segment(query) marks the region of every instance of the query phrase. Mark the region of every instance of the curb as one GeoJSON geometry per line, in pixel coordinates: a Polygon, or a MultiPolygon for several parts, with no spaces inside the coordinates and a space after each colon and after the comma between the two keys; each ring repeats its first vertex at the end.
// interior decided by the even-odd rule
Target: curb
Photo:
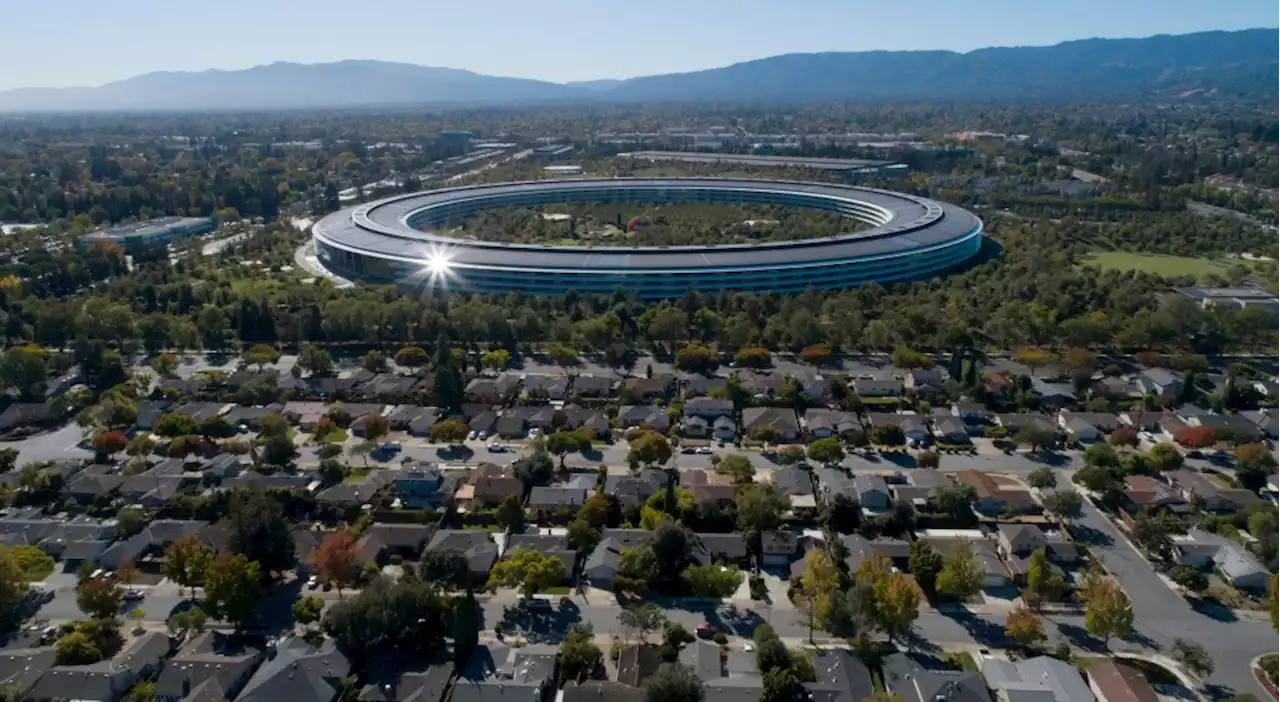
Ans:
{"type": "Polygon", "coordinates": [[[1182,670],[1176,662],[1169,658],[1159,654],[1137,653],[1125,651],[1112,651],[1111,655],[1116,658],[1127,658],[1147,661],[1158,665],[1172,673],[1197,699],[1203,701],[1205,697],[1201,690],[1201,684],[1182,670]]]}
{"type": "Polygon", "coordinates": [[[1260,666],[1260,662],[1263,657],[1274,654],[1269,653],[1265,654],[1260,654],[1250,661],[1249,668],[1257,684],[1273,699],[1280,699],[1276,686],[1271,683],[1266,674],[1260,666]]]}

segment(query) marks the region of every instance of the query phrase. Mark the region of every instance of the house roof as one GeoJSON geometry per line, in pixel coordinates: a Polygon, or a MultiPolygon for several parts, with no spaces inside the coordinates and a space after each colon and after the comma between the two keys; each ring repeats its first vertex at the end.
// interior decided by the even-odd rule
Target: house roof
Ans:
{"type": "Polygon", "coordinates": [[[1103,659],[1090,664],[1086,669],[1087,674],[1103,697],[1108,701],[1123,700],[1130,702],[1158,702],[1159,698],[1142,673],[1134,668],[1109,659],[1103,659]]]}
{"type": "Polygon", "coordinates": [[[823,692],[824,702],[862,702],[874,695],[874,688],[869,669],[853,652],[846,649],[833,649],[814,656],[813,663],[817,681],[805,685],[811,693],[823,692]]]}
{"type": "Polygon", "coordinates": [[[601,702],[606,699],[612,702],[643,702],[645,695],[644,690],[618,682],[594,680],[587,680],[582,682],[570,681],[563,689],[562,702],[601,702]]]}
{"type": "Polygon", "coordinates": [[[536,486],[531,489],[527,505],[532,508],[553,507],[574,507],[581,506],[586,500],[586,489],[552,486],[536,486]]]}
{"type": "Polygon", "coordinates": [[[174,657],[167,661],[156,681],[154,690],[156,697],[174,697],[187,702],[215,702],[232,697],[237,690],[233,689],[247,673],[257,667],[262,653],[254,648],[234,647],[224,633],[208,631],[188,642],[174,657]]]}
{"type": "Polygon", "coordinates": [[[891,692],[901,695],[906,702],[992,702],[983,678],[977,673],[933,668],[931,662],[919,657],[903,653],[896,653],[883,658],[882,669],[885,683],[891,692]]]}
{"type": "Polygon", "coordinates": [[[767,407],[747,407],[742,412],[742,423],[745,430],[750,431],[757,428],[770,427],[781,433],[795,433],[799,431],[799,425],[794,412],[790,409],[767,407]]]}
{"type": "Polygon", "coordinates": [[[54,665],[54,647],[40,647],[42,648],[0,649],[0,686],[12,688],[21,696],[33,687],[44,673],[54,665]]]}
{"type": "Polygon", "coordinates": [[[1076,667],[1046,655],[1015,662],[987,658],[983,664],[983,672],[989,685],[998,690],[1003,690],[1011,702],[1022,700],[1029,702],[1095,702],[1095,698],[1076,667]]]}
{"type": "Polygon", "coordinates": [[[704,565],[709,564],[721,559],[736,560],[746,557],[748,552],[746,542],[742,534],[738,532],[723,534],[700,533],[696,535],[698,542],[694,549],[693,556],[700,563],[704,565]]]}
{"type": "Polygon", "coordinates": [[[980,499],[991,499],[1018,505],[1028,505],[1033,503],[1030,493],[1024,490],[1012,490],[1003,488],[987,473],[971,469],[967,469],[954,472],[957,481],[973,487],[976,495],[980,499]]]}
{"type": "Polygon", "coordinates": [[[361,563],[367,563],[375,560],[380,553],[388,549],[410,549],[416,551],[420,550],[431,532],[431,526],[420,524],[406,524],[376,523],[369,526],[356,542],[356,558],[361,563]]]}
{"type": "Polygon", "coordinates": [[[650,676],[654,674],[662,663],[658,649],[652,646],[644,645],[628,645],[620,651],[617,663],[617,679],[619,683],[635,687],[639,687],[650,676]]]}
{"type": "Polygon", "coordinates": [[[338,484],[321,491],[316,496],[317,501],[341,504],[359,504],[369,501],[380,490],[393,482],[396,472],[391,470],[370,470],[362,481],[338,484]]]}
{"type": "Polygon", "coordinates": [[[399,670],[374,674],[371,681],[362,689],[359,698],[365,702],[440,702],[453,672],[452,663],[421,666],[411,670],[399,670]]]}
{"type": "Polygon", "coordinates": [[[438,551],[450,550],[459,552],[467,558],[469,567],[473,574],[487,574],[498,554],[497,546],[488,531],[437,529],[428,544],[425,550],[438,551]]]}
{"type": "Polygon", "coordinates": [[[289,637],[278,643],[274,657],[269,657],[259,668],[236,699],[236,702],[279,702],[284,699],[293,702],[331,702],[338,691],[338,682],[350,673],[352,663],[337,648],[333,639],[326,639],[316,648],[300,637],[289,637]]]}

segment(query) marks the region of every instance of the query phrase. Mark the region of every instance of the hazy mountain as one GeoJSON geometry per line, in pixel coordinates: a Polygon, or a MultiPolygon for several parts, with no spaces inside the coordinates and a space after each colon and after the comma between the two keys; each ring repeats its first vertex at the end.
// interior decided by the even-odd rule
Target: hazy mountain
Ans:
{"type": "Polygon", "coordinates": [[[173,72],[151,73],[93,88],[50,89],[36,88],[0,92],[0,110],[266,109],[368,105],[560,102],[849,100],[858,101],[961,100],[1108,100],[1158,96],[1176,98],[1192,94],[1272,100],[1279,78],[1276,47],[1280,34],[1275,28],[1232,32],[1214,32],[1135,39],[1087,39],[1043,47],[986,48],[964,53],[943,51],[815,53],[783,55],[697,72],[562,84],[526,79],[487,76],[463,70],[361,60],[311,65],[279,63],[237,71],[173,72]]]}
{"type": "Polygon", "coordinates": [[[583,90],[544,81],[488,76],[458,69],[364,60],[352,60],[319,64],[276,63],[238,71],[170,72],[150,73],[94,88],[52,89],[23,89],[0,92],[0,110],[61,110],[293,108],[416,103],[507,103],[534,100],[552,100],[578,96],[583,90]]]}
{"type": "Polygon", "coordinates": [[[1275,28],[1232,32],[1214,32],[1135,39],[1087,39],[1043,47],[986,48],[962,54],[942,51],[792,54],[741,63],[718,69],[637,78],[623,82],[608,93],[614,99],[635,100],[938,100],[1034,100],[1111,98],[1142,94],[1177,95],[1194,89],[1261,97],[1275,95],[1277,80],[1277,43],[1280,33],[1275,28]]]}

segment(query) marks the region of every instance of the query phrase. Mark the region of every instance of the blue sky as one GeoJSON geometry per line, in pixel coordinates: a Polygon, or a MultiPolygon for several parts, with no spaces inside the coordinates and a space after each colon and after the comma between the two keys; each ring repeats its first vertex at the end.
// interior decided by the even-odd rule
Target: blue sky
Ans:
{"type": "Polygon", "coordinates": [[[965,51],[986,46],[1042,44],[1095,36],[1127,37],[1278,25],[1277,0],[869,0],[364,0],[9,0],[4,0],[0,16],[8,30],[1,44],[8,58],[0,75],[0,87],[95,85],[155,70],[237,69],[275,61],[316,62],[363,58],[462,68],[482,73],[560,81],[613,78],[709,68],[789,52],[934,49],[965,51]]]}

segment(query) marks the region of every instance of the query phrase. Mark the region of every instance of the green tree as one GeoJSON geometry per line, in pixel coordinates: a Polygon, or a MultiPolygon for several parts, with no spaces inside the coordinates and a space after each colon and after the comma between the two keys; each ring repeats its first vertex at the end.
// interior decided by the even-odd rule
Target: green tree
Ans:
{"type": "Polygon", "coordinates": [[[666,437],[654,431],[644,430],[629,440],[628,461],[649,466],[663,465],[671,459],[672,449],[666,437]]]}
{"type": "Polygon", "coordinates": [[[161,568],[162,573],[181,586],[190,588],[194,598],[196,587],[203,583],[205,573],[212,556],[196,534],[190,534],[172,543],[165,549],[163,562],[161,568]]]}
{"type": "Polygon", "coordinates": [[[54,649],[54,665],[89,665],[103,660],[104,654],[100,646],[83,631],[74,631],[56,641],[54,649]]]}
{"type": "Polygon", "coordinates": [[[1197,677],[1203,679],[1212,675],[1215,669],[1215,665],[1212,658],[1203,646],[1196,642],[1181,638],[1175,638],[1171,648],[1172,657],[1192,674],[1197,677]]]}
{"type": "Polygon", "coordinates": [[[1068,520],[1079,518],[1082,514],[1083,506],[1083,499],[1081,495],[1073,490],[1058,490],[1043,497],[1044,508],[1051,513],[1068,520]]]}
{"type": "Polygon", "coordinates": [[[420,347],[416,346],[400,348],[396,353],[394,359],[397,365],[403,366],[409,368],[418,368],[427,364],[430,358],[426,351],[420,347]]]}
{"type": "Polygon", "coordinates": [[[565,564],[558,558],[545,555],[535,550],[518,548],[512,554],[493,566],[489,577],[488,586],[490,590],[500,587],[519,588],[524,598],[530,598],[542,589],[561,583],[565,577],[565,564]]]}
{"type": "Polygon", "coordinates": [[[731,477],[734,483],[744,485],[752,482],[756,472],[748,457],[742,454],[717,454],[712,456],[711,460],[716,473],[731,477]]]}
{"type": "Polygon", "coordinates": [[[827,437],[829,438],[818,439],[809,444],[807,451],[808,457],[812,460],[819,463],[838,463],[844,459],[845,453],[838,440],[834,437],[827,437]]]}
{"type": "Polygon", "coordinates": [[[429,440],[435,443],[458,444],[465,440],[469,433],[468,426],[459,420],[453,419],[446,419],[436,423],[429,429],[429,440]]]}
{"type": "Polygon", "coordinates": [[[593,641],[594,633],[591,623],[578,623],[570,626],[566,632],[558,654],[561,685],[570,680],[582,680],[591,676],[603,664],[603,654],[593,641]]]}
{"type": "Polygon", "coordinates": [[[518,529],[524,523],[524,510],[519,497],[512,495],[507,495],[500,503],[495,516],[495,522],[501,527],[508,530],[518,529]]]}
{"type": "Polygon", "coordinates": [[[1184,460],[1176,446],[1166,443],[1161,443],[1152,447],[1147,453],[1147,459],[1152,468],[1161,472],[1173,471],[1182,467],[1184,460]]]}
{"type": "Polygon", "coordinates": [[[742,367],[759,369],[766,368],[772,365],[772,361],[771,354],[765,349],[757,347],[748,347],[740,349],[735,353],[734,362],[742,367]]]}
{"type": "Polygon", "coordinates": [[[910,544],[908,559],[908,570],[926,594],[931,595],[936,591],[936,580],[944,565],[942,556],[926,540],[918,539],[910,544]]]}
{"type": "Polygon", "coordinates": [[[229,546],[232,552],[242,554],[249,560],[255,562],[263,575],[283,572],[292,568],[296,563],[296,551],[291,527],[284,514],[280,502],[260,490],[237,490],[233,495],[227,520],[229,527],[229,546]]]}
{"type": "Polygon", "coordinates": [[[241,357],[246,364],[251,365],[257,365],[261,368],[268,364],[272,364],[278,361],[281,355],[280,351],[276,348],[272,346],[264,344],[256,344],[242,352],[241,357]]]}
{"type": "Polygon", "coordinates": [[[123,601],[123,591],[117,586],[107,581],[99,579],[88,579],[80,582],[76,588],[77,604],[81,611],[95,619],[114,619],[120,612],[123,601]]]}
{"type": "Polygon", "coordinates": [[[15,390],[24,401],[41,401],[45,394],[45,383],[49,377],[48,366],[49,353],[45,349],[33,344],[9,347],[0,358],[0,384],[5,390],[15,390]]]}
{"type": "Polygon", "coordinates": [[[324,606],[324,601],[318,597],[314,596],[305,596],[293,603],[291,609],[294,620],[298,623],[304,625],[309,625],[319,621],[323,612],[324,606]]]}
{"type": "Polygon", "coordinates": [[[762,691],[760,697],[760,702],[793,702],[797,697],[797,689],[799,685],[793,673],[787,668],[774,668],[764,674],[762,684],[762,691]]]}
{"type": "Polygon", "coordinates": [[[1111,637],[1126,636],[1132,631],[1133,611],[1128,598],[1115,580],[1108,579],[1103,581],[1089,593],[1085,614],[1085,627],[1091,633],[1104,639],[1104,647],[1108,645],[1111,637]]]}
{"type": "Polygon", "coordinates": [[[248,560],[242,553],[229,553],[213,557],[206,570],[204,581],[204,607],[212,617],[232,622],[238,632],[251,616],[259,595],[260,570],[258,562],[248,560]]]}
{"type": "Polygon", "coordinates": [[[561,468],[564,468],[566,456],[571,453],[585,453],[590,451],[592,443],[591,438],[586,432],[578,430],[556,432],[547,437],[546,447],[549,452],[559,457],[561,468]]]}
{"type": "Polygon", "coordinates": [[[1181,564],[1170,569],[1169,575],[1172,580],[1179,585],[1193,592],[1201,592],[1208,588],[1209,584],[1208,578],[1204,573],[1190,565],[1181,564]]]}
{"type": "Polygon", "coordinates": [[[1057,476],[1050,468],[1044,467],[1039,467],[1028,474],[1027,481],[1030,486],[1042,490],[1057,487],[1057,476]]]}
{"type": "Polygon", "coordinates": [[[968,542],[957,538],[950,552],[943,558],[943,567],[938,575],[936,587],[940,594],[959,600],[964,600],[978,593],[982,587],[984,576],[982,569],[968,542]]]}
{"type": "Polygon", "coordinates": [[[761,555],[760,548],[761,539],[764,534],[777,528],[781,521],[782,514],[789,509],[789,498],[770,485],[751,483],[740,486],[734,496],[737,525],[757,555],[761,555]]]}
{"type": "Polygon", "coordinates": [[[704,702],[705,690],[703,682],[691,668],[679,664],[667,663],[660,666],[658,670],[644,682],[644,702],[704,702]]]}
{"type": "Polygon", "coordinates": [[[297,365],[314,375],[324,375],[332,372],[333,360],[330,354],[322,348],[308,344],[303,344],[298,354],[297,365]]]}
{"type": "Polygon", "coordinates": [[[1018,607],[1006,617],[1005,634],[1025,648],[1029,648],[1047,639],[1041,621],[1034,613],[1024,607],[1018,607]]]}
{"type": "Polygon", "coordinates": [[[876,589],[877,609],[877,623],[884,630],[891,640],[907,631],[918,616],[919,592],[902,573],[892,573],[884,584],[876,589]]]}
{"type": "Polygon", "coordinates": [[[831,618],[832,610],[832,596],[839,590],[841,581],[840,571],[824,549],[811,549],[805,554],[803,571],[800,580],[800,586],[797,596],[800,601],[796,604],[806,613],[806,621],[810,634],[810,642],[813,643],[813,633],[815,629],[823,629],[831,618]]]}
{"type": "Polygon", "coordinates": [[[652,633],[664,629],[668,622],[665,610],[657,604],[651,603],[637,603],[626,606],[619,614],[618,621],[624,631],[637,638],[642,644],[647,643],[648,636],[652,633]]]}
{"type": "Polygon", "coordinates": [[[198,607],[193,607],[172,614],[167,621],[166,625],[170,633],[182,639],[193,633],[198,634],[203,632],[208,618],[206,613],[198,607]]]}

